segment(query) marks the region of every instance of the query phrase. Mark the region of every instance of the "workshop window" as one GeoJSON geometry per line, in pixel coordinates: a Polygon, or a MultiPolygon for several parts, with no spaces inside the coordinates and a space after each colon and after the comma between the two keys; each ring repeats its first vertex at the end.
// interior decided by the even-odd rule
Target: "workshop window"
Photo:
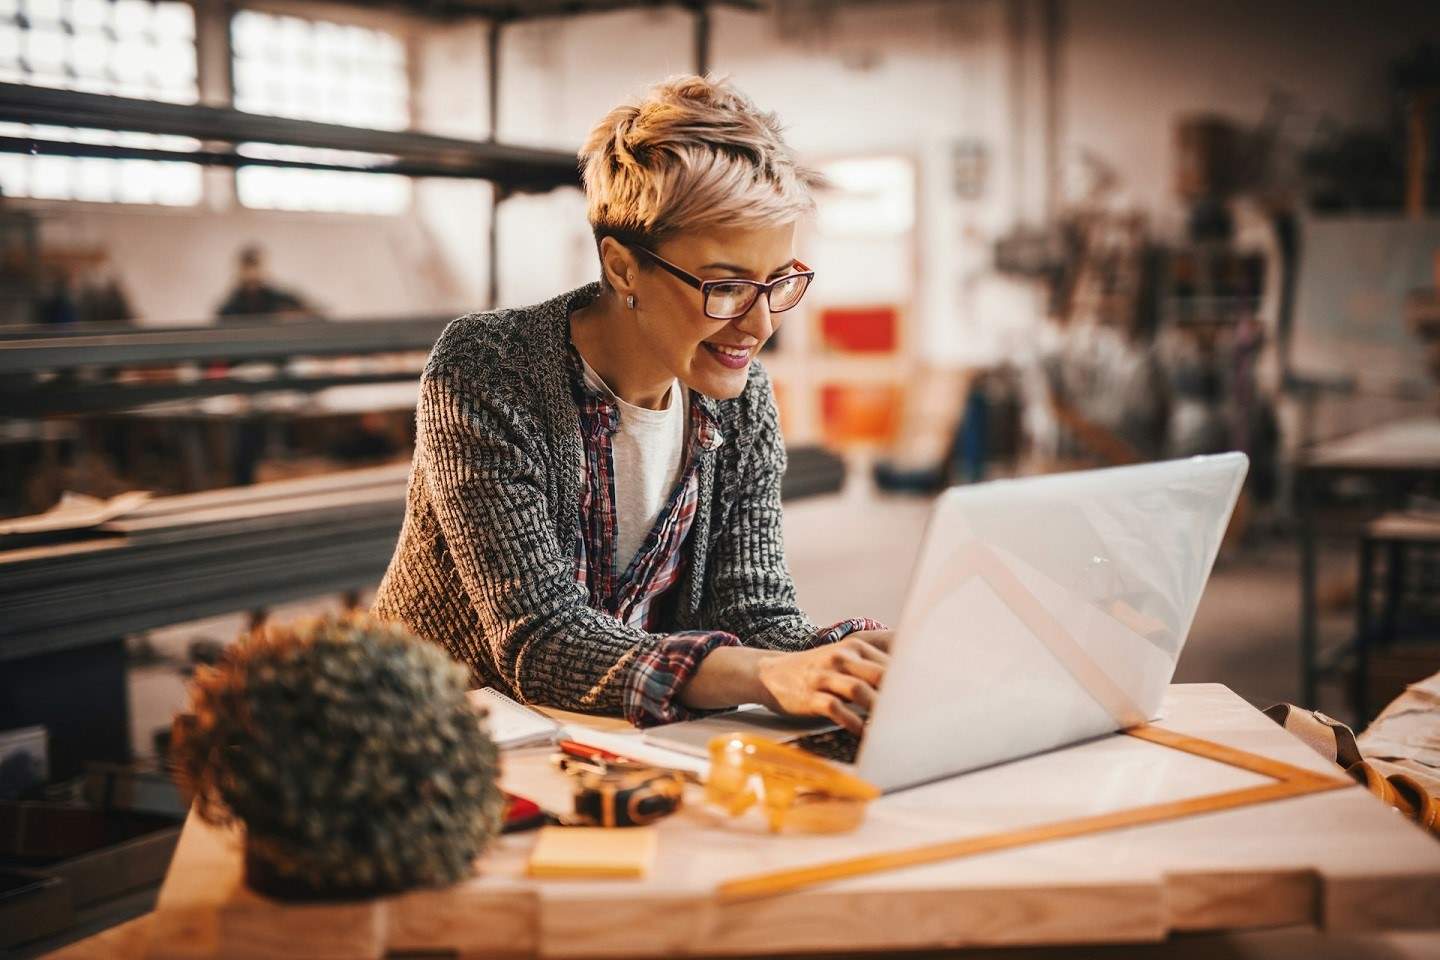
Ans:
{"type": "MultiPolygon", "coordinates": [[[[194,11],[190,3],[142,0],[0,0],[0,81],[175,103],[196,103],[198,96],[194,11]]],[[[130,132],[0,122],[0,189],[7,197],[173,205],[198,204],[202,187],[201,167],[194,163],[151,159],[56,156],[29,152],[27,140],[91,144],[102,154],[108,147],[181,152],[198,150],[200,144],[191,138],[130,132]]]]}
{"type": "MultiPolygon", "coordinates": [[[[399,38],[383,30],[246,10],[236,13],[231,22],[235,107],[252,113],[383,130],[404,130],[410,124],[410,94],[406,50],[399,38]]],[[[319,170],[300,167],[246,166],[237,170],[237,194],[242,205],[253,208],[383,214],[403,213],[411,202],[411,181],[405,176],[364,172],[366,167],[392,158],[350,152],[264,144],[244,144],[239,148],[243,154],[293,162],[354,166],[356,171],[319,170]]]]}

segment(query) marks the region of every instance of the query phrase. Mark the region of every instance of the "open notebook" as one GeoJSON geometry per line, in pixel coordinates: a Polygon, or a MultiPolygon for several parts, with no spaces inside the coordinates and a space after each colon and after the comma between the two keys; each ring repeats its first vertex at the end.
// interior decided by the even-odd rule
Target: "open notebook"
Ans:
{"type": "Polygon", "coordinates": [[[470,691],[467,695],[473,705],[487,711],[487,727],[496,744],[502,749],[535,745],[553,742],[562,730],[561,725],[543,714],[519,703],[500,691],[493,688],[486,687],[470,691]]]}

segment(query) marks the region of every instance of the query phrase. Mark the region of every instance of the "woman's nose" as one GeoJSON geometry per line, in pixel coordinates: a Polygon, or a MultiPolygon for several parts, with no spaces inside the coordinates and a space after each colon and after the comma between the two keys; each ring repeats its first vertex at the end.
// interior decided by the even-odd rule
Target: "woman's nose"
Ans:
{"type": "Polygon", "coordinates": [[[774,324],[767,298],[763,295],[758,297],[755,303],[747,313],[736,322],[736,328],[742,332],[757,339],[763,343],[774,333],[774,324]]]}

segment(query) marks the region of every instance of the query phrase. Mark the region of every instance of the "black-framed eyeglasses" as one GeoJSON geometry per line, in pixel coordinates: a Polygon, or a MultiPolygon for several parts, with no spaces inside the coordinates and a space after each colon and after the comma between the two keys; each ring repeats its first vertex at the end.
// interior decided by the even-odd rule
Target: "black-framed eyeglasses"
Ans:
{"type": "Polygon", "coordinates": [[[762,282],[736,278],[704,280],[671,263],[643,245],[631,244],[632,248],[644,254],[665,270],[701,292],[706,317],[719,320],[732,320],[745,316],[753,307],[762,293],[766,295],[770,313],[781,313],[794,307],[799,303],[814,277],[814,271],[798,260],[794,261],[796,271],[768,282],[762,282]]]}

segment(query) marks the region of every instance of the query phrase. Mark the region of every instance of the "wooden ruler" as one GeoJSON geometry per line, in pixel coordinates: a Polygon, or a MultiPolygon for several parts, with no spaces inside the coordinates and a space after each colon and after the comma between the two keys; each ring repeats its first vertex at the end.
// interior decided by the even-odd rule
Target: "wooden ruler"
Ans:
{"type": "Polygon", "coordinates": [[[1130,736],[1272,778],[1273,782],[1247,788],[1065,820],[991,834],[738,878],[721,884],[717,891],[722,902],[771,896],[837,880],[986,853],[1232,809],[1356,785],[1349,779],[1319,774],[1275,760],[1210,741],[1169,731],[1145,724],[1122,731],[1130,736]]]}

